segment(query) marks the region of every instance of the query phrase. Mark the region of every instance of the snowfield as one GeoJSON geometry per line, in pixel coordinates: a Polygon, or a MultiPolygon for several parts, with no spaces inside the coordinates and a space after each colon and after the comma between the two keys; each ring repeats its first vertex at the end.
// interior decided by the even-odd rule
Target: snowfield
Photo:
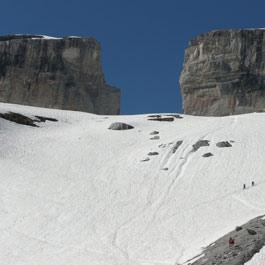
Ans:
{"type": "MultiPolygon", "coordinates": [[[[11,111],[31,117],[35,115],[57,118],[58,122],[39,123],[40,128],[21,125],[0,118],[0,265],[169,265],[186,264],[187,260],[201,254],[203,248],[236,227],[255,217],[265,213],[265,198],[264,194],[265,180],[265,113],[257,113],[225,117],[196,117],[183,115],[183,119],[176,119],[172,122],[149,121],[146,115],[124,116],[100,116],[86,113],[47,109],[0,103],[0,113],[11,111]],[[117,121],[127,123],[134,126],[133,130],[117,131],[107,130],[111,123],[117,121]],[[205,146],[194,152],[192,145],[199,140],[209,140],[209,146],[205,146]],[[218,148],[215,143],[228,140],[232,147],[218,148]],[[152,141],[150,133],[158,130],[160,139],[152,141]],[[177,141],[184,141],[174,153],[173,150],[177,141]],[[148,156],[148,152],[158,152],[158,155],[148,156]],[[214,155],[210,157],[201,157],[208,152],[214,155]],[[255,181],[256,185],[251,188],[251,181],[255,181]],[[242,189],[244,182],[248,189],[242,189]],[[149,161],[141,162],[148,157],[149,161]]],[[[251,263],[259,265],[265,262],[251,263]]]]}

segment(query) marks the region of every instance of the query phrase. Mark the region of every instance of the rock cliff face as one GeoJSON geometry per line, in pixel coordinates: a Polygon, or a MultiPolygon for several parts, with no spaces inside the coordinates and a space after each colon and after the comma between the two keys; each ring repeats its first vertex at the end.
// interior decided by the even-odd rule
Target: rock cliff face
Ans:
{"type": "Polygon", "coordinates": [[[95,39],[89,38],[66,37],[64,38],[54,38],[43,36],[27,35],[0,36],[0,102],[6,102],[43,107],[82,111],[100,114],[119,114],[120,104],[120,91],[106,84],[105,82],[100,60],[100,45],[95,39]]]}
{"type": "Polygon", "coordinates": [[[189,46],[186,50],[185,54],[183,71],[180,78],[181,91],[183,96],[184,112],[188,114],[199,115],[219,116],[244,113],[259,111],[265,110],[265,29],[250,29],[248,30],[217,30],[197,37],[190,41],[189,46]]]}
{"type": "Polygon", "coordinates": [[[257,253],[264,247],[265,243],[265,225],[264,216],[260,216],[251,220],[245,224],[241,226],[237,226],[234,230],[220,238],[208,246],[203,249],[203,255],[194,262],[187,263],[193,265],[208,265],[212,264],[227,265],[240,265],[244,264],[250,260],[257,253]],[[229,238],[234,239],[234,244],[229,246],[229,238]]]}

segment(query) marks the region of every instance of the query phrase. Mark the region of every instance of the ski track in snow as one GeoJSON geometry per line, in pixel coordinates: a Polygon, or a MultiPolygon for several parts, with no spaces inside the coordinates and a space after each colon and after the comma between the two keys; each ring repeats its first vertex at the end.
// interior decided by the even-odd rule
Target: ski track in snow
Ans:
{"type": "Polygon", "coordinates": [[[245,206],[249,208],[255,209],[256,210],[260,210],[265,212],[265,205],[264,207],[260,207],[250,202],[235,195],[233,195],[233,198],[240,202],[241,203],[245,206]]]}

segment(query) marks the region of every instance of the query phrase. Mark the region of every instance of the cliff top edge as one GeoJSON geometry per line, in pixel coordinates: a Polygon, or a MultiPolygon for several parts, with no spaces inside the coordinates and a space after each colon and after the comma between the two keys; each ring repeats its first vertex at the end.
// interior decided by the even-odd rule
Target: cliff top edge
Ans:
{"type": "Polygon", "coordinates": [[[196,41],[201,40],[210,36],[212,37],[215,36],[227,35],[227,34],[231,36],[230,34],[235,33],[242,33],[246,32],[251,33],[249,32],[256,33],[265,32],[265,28],[235,28],[233,29],[219,29],[211,30],[211,31],[200,34],[197,35],[192,38],[191,39],[189,43],[191,46],[195,44],[197,44],[196,41]]]}
{"type": "Polygon", "coordinates": [[[56,37],[44,35],[32,34],[11,34],[7,35],[4,35],[0,36],[0,42],[2,41],[19,40],[23,40],[27,39],[34,40],[58,40],[75,39],[85,40],[94,41],[98,42],[97,41],[95,38],[91,37],[72,36],[56,37]]]}

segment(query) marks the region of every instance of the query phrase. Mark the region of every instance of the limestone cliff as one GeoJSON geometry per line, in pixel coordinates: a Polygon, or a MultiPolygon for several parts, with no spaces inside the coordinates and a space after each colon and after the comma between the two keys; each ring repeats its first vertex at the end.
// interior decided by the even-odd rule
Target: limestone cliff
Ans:
{"type": "Polygon", "coordinates": [[[190,41],[189,46],[186,50],[183,69],[180,80],[181,90],[183,96],[184,112],[188,114],[199,115],[219,116],[252,112],[265,110],[265,29],[247,29],[245,30],[217,30],[197,37],[190,41]]]}
{"type": "Polygon", "coordinates": [[[0,37],[0,102],[6,102],[43,107],[82,111],[100,114],[119,114],[120,104],[120,91],[106,84],[102,70],[100,58],[100,45],[94,38],[79,38],[75,37],[53,38],[44,36],[32,35],[11,35],[0,37]]]}

